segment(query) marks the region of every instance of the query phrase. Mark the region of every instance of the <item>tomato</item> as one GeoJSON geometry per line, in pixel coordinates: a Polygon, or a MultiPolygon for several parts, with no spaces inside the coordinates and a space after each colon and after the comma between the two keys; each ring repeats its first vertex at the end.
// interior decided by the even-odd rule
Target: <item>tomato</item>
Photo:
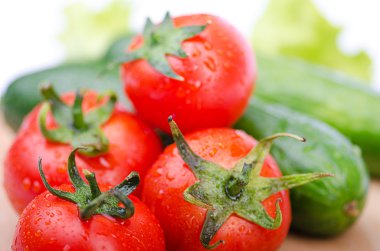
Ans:
{"type": "Polygon", "coordinates": [[[140,181],[138,173],[132,172],[119,184],[112,188],[97,184],[95,174],[88,171],[84,171],[88,184],[80,177],[75,160],[75,150],[72,151],[68,160],[68,174],[72,182],[71,186],[67,184],[54,188],[47,182],[40,159],[39,168],[42,180],[48,191],[37,196],[25,209],[21,215],[16,230],[12,250],[34,250],[38,251],[59,250],[92,250],[165,250],[163,231],[155,217],[142,202],[129,194],[136,188],[140,181]]]}
{"type": "MultiPolygon", "coordinates": [[[[134,196],[129,196],[135,207],[135,212],[134,216],[126,220],[100,215],[95,215],[91,219],[84,221],[80,220],[76,206],[72,203],[58,198],[46,191],[35,198],[25,209],[21,215],[19,222],[16,228],[16,236],[12,246],[12,250],[34,250],[39,251],[62,250],[78,251],[113,250],[165,250],[164,245],[164,238],[162,230],[158,222],[146,206],[134,196]]],[[[68,186],[60,186],[61,189],[70,190],[68,186]]]]}
{"type": "MultiPolygon", "coordinates": [[[[45,138],[39,127],[38,116],[42,106],[38,106],[26,117],[6,157],[4,165],[4,185],[8,196],[14,208],[20,213],[35,196],[45,191],[40,178],[37,167],[38,157],[42,157],[46,164],[46,174],[50,183],[55,186],[69,181],[66,171],[66,158],[73,148],[70,144],[53,142],[45,138]]],[[[113,185],[118,183],[132,170],[138,171],[143,178],[147,170],[155,160],[161,151],[161,144],[154,132],[134,115],[125,110],[117,103],[109,118],[100,128],[109,142],[109,148],[107,152],[96,156],[89,156],[79,153],[77,159],[80,170],[87,169],[96,173],[100,183],[113,185]]],[[[84,96],[83,108],[86,113],[100,106],[99,97],[95,92],[88,91],[84,96]]],[[[51,129],[57,127],[53,116],[49,114],[47,120],[47,127],[51,129]]],[[[70,93],[63,96],[63,100],[69,104],[73,104],[75,95],[70,93]]]]}
{"type": "Polygon", "coordinates": [[[173,144],[167,147],[149,171],[145,178],[142,194],[142,199],[157,217],[164,230],[167,249],[172,250],[206,250],[205,247],[216,247],[221,241],[225,243],[218,246],[216,250],[275,250],[279,248],[287,234],[291,219],[291,208],[287,188],[297,186],[319,178],[321,174],[303,174],[298,178],[287,176],[281,177],[281,173],[275,161],[270,156],[264,157],[269,150],[271,141],[280,136],[289,136],[300,140],[304,140],[293,135],[286,134],[276,135],[269,137],[258,143],[244,132],[227,128],[209,129],[195,132],[186,136],[184,140],[180,132],[175,125],[171,125],[173,136],[177,145],[173,144]],[[299,179],[303,179],[308,176],[302,183],[299,179]],[[243,165],[242,169],[236,168],[243,165]],[[270,179],[264,177],[276,177],[270,179]]]}
{"type": "MultiPolygon", "coordinates": [[[[166,149],[146,175],[142,195],[143,200],[158,218],[165,232],[166,243],[169,250],[204,250],[199,240],[202,226],[205,216],[206,210],[189,203],[183,199],[183,191],[197,180],[195,176],[181,158],[175,145],[173,144],[166,149]]],[[[219,230],[215,238],[224,240],[225,244],[220,246],[222,250],[253,250],[272,250],[276,250],[280,245],[287,234],[291,218],[291,210],[289,198],[287,191],[281,191],[265,200],[263,204],[269,215],[273,217],[276,210],[275,203],[278,198],[282,199],[281,208],[283,219],[280,229],[272,230],[267,230],[235,215],[231,216],[219,230]]],[[[195,153],[206,159],[220,164],[227,169],[232,168],[235,163],[242,158],[256,145],[256,141],[244,132],[231,129],[210,129],[196,132],[185,137],[186,140],[195,153]]],[[[276,177],[281,176],[281,172],[273,159],[268,155],[260,175],[267,177],[276,177]]]]}
{"type": "Polygon", "coordinates": [[[144,37],[138,36],[131,44],[126,59],[127,63],[122,64],[121,73],[125,91],[132,102],[139,116],[150,124],[170,133],[169,127],[166,122],[168,116],[173,114],[180,127],[185,133],[206,128],[230,126],[240,117],[247,105],[248,100],[251,95],[256,77],[256,67],[254,57],[249,45],[238,31],[222,18],[210,15],[200,14],[196,15],[182,16],[171,19],[167,16],[161,25],[156,26],[156,30],[149,34],[149,21],[144,32],[144,37]],[[196,34],[192,33],[183,40],[178,38],[181,34],[176,33],[180,28],[195,27],[206,24],[205,29],[196,34]],[[143,55],[135,52],[145,46],[143,55]],[[151,46],[147,44],[148,40],[154,40],[151,46]],[[172,21],[175,27],[168,29],[172,21]],[[179,51],[176,55],[173,50],[179,51]]]}

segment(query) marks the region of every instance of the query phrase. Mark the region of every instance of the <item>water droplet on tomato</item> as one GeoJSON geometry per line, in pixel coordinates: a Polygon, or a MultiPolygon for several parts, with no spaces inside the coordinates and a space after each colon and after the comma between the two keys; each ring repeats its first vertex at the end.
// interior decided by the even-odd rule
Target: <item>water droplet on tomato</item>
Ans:
{"type": "Polygon", "coordinates": [[[28,191],[29,189],[30,191],[31,185],[31,180],[28,178],[24,178],[22,182],[23,186],[24,189],[28,191]]]}
{"type": "Polygon", "coordinates": [[[106,158],[102,157],[100,157],[99,160],[101,165],[105,168],[110,168],[111,165],[110,164],[106,158]]]}
{"type": "Polygon", "coordinates": [[[160,189],[157,196],[157,199],[162,199],[164,194],[164,190],[160,189]]]}
{"type": "Polygon", "coordinates": [[[176,175],[169,170],[166,175],[166,178],[170,181],[174,180],[175,176],[176,175]]]}
{"type": "Polygon", "coordinates": [[[33,192],[38,193],[39,193],[41,189],[41,185],[39,181],[33,181],[32,188],[33,192]]]}
{"type": "Polygon", "coordinates": [[[204,48],[207,50],[211,50],[212,49],[212,45],[208,42],[206,41],[204,44],[204,48]]]}
{"type": "Polygon", "coordinates": [[[194,84],[196,88],[200,88],[202,84],[203,83],[199,80],[197,80],[197,82],[196,80],[194,84]]]}
{"type": "Polygon", "coordinates": [[[216,70],[216,67],[214,59],[210,57],[208,57],[207,60],[204,61],[204,64],[207,68],[208,69],[213,72],[216,70]]]}
{"type": "Polygon", "coordinates": [[[42,233],[42,231],[38,229],[39,230],[35,231],[34,235],[36,236],[34,237],[40,237],[42,233]]]}
{"type": "Polygon", "coordinates": [[[193,56],[191,57],[197,57],[201,55],[200,51],[196,48],[195,48],[191,55],[193,56]]]}
{"type": "Polygon", "coordinates": [[[209,153],[210,158],[211,157],[215,156],[215,155],[217,152],[217,147],[216,149],[215,147],[211,149],[209,153]]]}

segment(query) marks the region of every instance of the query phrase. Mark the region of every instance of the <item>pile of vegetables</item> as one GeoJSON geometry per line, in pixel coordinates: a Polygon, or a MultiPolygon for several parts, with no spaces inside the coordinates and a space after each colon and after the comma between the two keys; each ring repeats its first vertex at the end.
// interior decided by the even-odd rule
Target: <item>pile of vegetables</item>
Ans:
{"type": "Polygon", "coordinates": [[[168,13],[160,24],[154,24],[148,19],[141,35],[127,35],[115,41],[103,58],[91,62],[66,64],[21,77],[11,84],[2,99],[2,107],[6,120],[18,133],[6,157],[4,168],[4,185],[10,201],[20,217],[11,250],[277,250],[291,227],[297,232],[317,236],[335,236],[347,230],[359,217],[364,207],[368,188],[369,176],[360,148],[373,176],[380,175],[379,157],[380,123],[373,113],[380,105],[380,95],[346,77],[338,76],[329,70],[294,59],[259,54],[256,61],[248,43],[237,30],[220,17],[201,14],[172,18],[168,13]]]}

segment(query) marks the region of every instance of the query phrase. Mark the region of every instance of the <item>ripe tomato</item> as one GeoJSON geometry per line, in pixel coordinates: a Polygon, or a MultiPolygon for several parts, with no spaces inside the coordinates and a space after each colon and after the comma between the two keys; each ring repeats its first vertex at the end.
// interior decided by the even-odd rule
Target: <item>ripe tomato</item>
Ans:
{"type": "MultiPolygon", "coordinates": [[[[144,204],[134,196],[128,196],[134,205],[135,211],[134,215],[128,219],[119,219],[104,215],[95,215],[87,220],[81,220],[78,216],[78,210],[75,204],[57,197],[46,191],[35,198],[25,209],[21,215],[16,230],[15,237],[12,247],[12,251],[25,250],[36,251],[65,250],[75,251],[118,250],[122,251],[127,250],[144,250],[149,251],[154,250],[161,251],[165,251],[164,237],[162,229],[154,216],[144,204]]],[[[72,192],[73,188],[68,185],[62,185],[59,189],[72,192]]]]}
{"type": "MultiPolygon", "coordinates": [[[[6,157],[4,167],[4,185],[8,196],[14,208],[20,213],[33,198],[46,190],[41,182],[37,167],[38,157],[42,157],[46,165],[45,171],[49,182],[53,186],[69,182],[66,172],[66,158],[73,148],[70,144],[52,142],[43,136],[39,127],[38,118],[41,106],[38,106],[26,117],[6,157]]],[[[96,173],[100,183],[113,185],[119,183],[131,170],[138,171],[143,178],[146,171],[155,160],[161,151],[160,141],[153,131],[135,116],[124,110],[120,105],[116,104],[115,108],[107,121],[100,127],[109,143],[108,152],[97,156],[87,156],[83,154],[77,154],[77,161],[80,170],[87,169],[96,173]]],[[[96,93],[90,91],[85,94],[82,106],[85,114],[100,106],[99,97],[96,93]]],[[[72,92],[62,97],[66,104],[73,104],[75,96],[72,92]]],[[[53,117],[50,113],[47,118],[47,127],[51,129],[57,126],[53,117]]]]}
{"type": "MultiPolygon", "coordinates": [[[[167,249],[172,250],[206,250],[202,245],[199,239],[206,213],[206,209],[187,202],[184,198],[184,191],[198,180],[181,157],[174,143],[165,149],[146,176],[143,184],[142,199],[157,217],[164,230],[167,249]]],[[[218,246],[217,250],[245,250],[266,251],[278,249],[287,234],[291,219],[291,210],[288,191],[279,191],[261,202],[270,217],[274,218],[276,214],[276,201],[281,198],[280,206],[282,217],[282,223],[277,229],[269,230],[234,214],[230,216],[217,232],[213,240],[224,240],[224,244],[218,246]]],[[[185,138],[191,149],[202,158],[219,164],[226,169],[230,169],[252,149],[257,144],[255,140],[242,131],[224,128],[226,129],[211,129],[200,131],[187,135],[185,138]]],[[[265,177],[278,177],[282,175],[274,160],[269,155],[265,160],[259,176],[265,177]]]]}
{"type": "Polygon", "coordinates": [[[144,31],[144,37],[139,36],[130,45],[126,60],[120,69],[125,90],[140,117],[150,124],[170,133],[166,120],[168,116],[174,114],[181,129],[186,132],[215,127],[230,126],[240,117],[247,105],[256,77],[256,67],[253,55],[249,45],[238,31],[223,19],[210,15],[201,14],[197,15],[183,16],[171,19],[168,15],[161,25],[153,27],[149,20],[144,31]],[[186,28],[200,26],[207,25],[204,30],[198,33],[194,32],[184,35],[186,28]],[[144,47],[144,52],[137,51],[144,47]],[[166,76],[161,72],[167,72],[166,76]],[[182,33],[177,31],[183,29],[182,33]]]}

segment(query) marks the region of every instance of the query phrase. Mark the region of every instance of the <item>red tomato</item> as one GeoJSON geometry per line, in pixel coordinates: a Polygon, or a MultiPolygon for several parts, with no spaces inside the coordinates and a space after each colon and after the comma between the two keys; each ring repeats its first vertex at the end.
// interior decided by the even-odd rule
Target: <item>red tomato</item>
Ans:
{"type": "MultiPolygon", "coordinates": [[[[49,141],[42,135],[38,125],[38,114],[41,106],[38,106],[26,117],[6,157],[4,167],[4,185],[9,198],[14,208],[20,213],[33,198],[46,190],[41,181],[37,166],[38,157],[43,157],[46,175],[49,183],[53,186],[68,182],[67,169],[67,157],[73,149],[69,144],[56,143],[49,141]]],[[[109,151],[105,154],[95,157],[89,157],[77,153],[77,161],[79,169],[87,169],[96,173],[99,183],[113,185],[117,184],[132,171],[138,171],[142,178],[161,151],[161,143],[153,131],[136,117],[123,109],[120,105],[116,106],[109,120],[100,127],[109,141],[109,151]]],[[[93,92],[87,92],[84,97],[83,108],[85,112],[99,106],[98,95],[93,92]]],[[[71,93],[62,97],[68,104],[72,104],[75,96],[71,93]]],[[[47,123],[48,128],[55,128],[54,118],[50,116],[47,123]]]]}
{"type": "MultiPolygon", "coordinates": [[[[183,194],[186,189],[195,183],[196,179],[193,173],[181,158],[174,144],[166,148],[145,177],[142,195],[142,199],[157,217],[164,230],[166,243],[168,250],[207,250],[200,244],[200,234],[205,217],[206,209],[194,205],[184,200],[183,194]]],[[[235,215],[230,216],[218,231],[212,242],[223,239],[225,243],[217,247],[216,250],[253,250],[258,251],[263,250],[268,251],[278,249],[287,234],[291,219],[291,210],[288,191],[282,191],[268,197],[262,203],[268,214],[273,218],[276,213],[276,201],[279,197],[282,201],[280,205],[283,219],[280,227],[274,230],[268,230],[235,215]]],[[[195,153],[205,159],[221,165],[226,169],[230,169],[258,143],[242,131],[227,129],[210,129],[197,132],[184,137],[195,153]]],[[[265,160],[260,176],[269,177],[278,177],[282,175],[275,162],[269,155],[265,160]]]]}
{"type": "MultiPolygon", "coordinates": [[[[37,196],[25,209],[21,215],[16,230],[15,238],[12,247],[13,251],[23,250],[38,251],[65,250],[75,251],[118,250],[144,250],[148,251],[155,250],[165,250],[164,237],[163,232],[158,222],[154,216],[145,205],[134,196],[129,196],[133,203],[135,208],[135,213],[130,219],[117,219],[109,216],[99,215],[94,215],[88,220],[82,221],[78,216],[78,210],[75,204],[59,198],[46,191],[46,192],[37,196]]],[[[58,188],[67,191],[73,191],[72,187],[68,185],[64,185],[58,188]]]]}
{"type": "MultiPolygon", "coordinates": [[[[139,115],[143,119],[152,125],[170,133],[167,123],[167,117],[173,114],[183,133],[208,128],[230,126],[240,117],[247,105],[248,100],[251,95],[256,77],[256,67],[253,54],[249,45],[241,34],[232,26],[224,20],[218,17],[210,15],[191,15],[178,17],[173,19],[175,27],[181,27],[208,24],[205,30],[193,37],[182,42],[182,48],[188,56],[184,58],[166,55],[171,67],[179,76],[183,77],[183,81],[168,77],[159,72],[145,60],[136,60],[122,65],[121,72],[125,90],[139,115]]],[[[137,37],[130,46],[130,51],[140,48],[144,42],[141,37],[137,37]]]]}

